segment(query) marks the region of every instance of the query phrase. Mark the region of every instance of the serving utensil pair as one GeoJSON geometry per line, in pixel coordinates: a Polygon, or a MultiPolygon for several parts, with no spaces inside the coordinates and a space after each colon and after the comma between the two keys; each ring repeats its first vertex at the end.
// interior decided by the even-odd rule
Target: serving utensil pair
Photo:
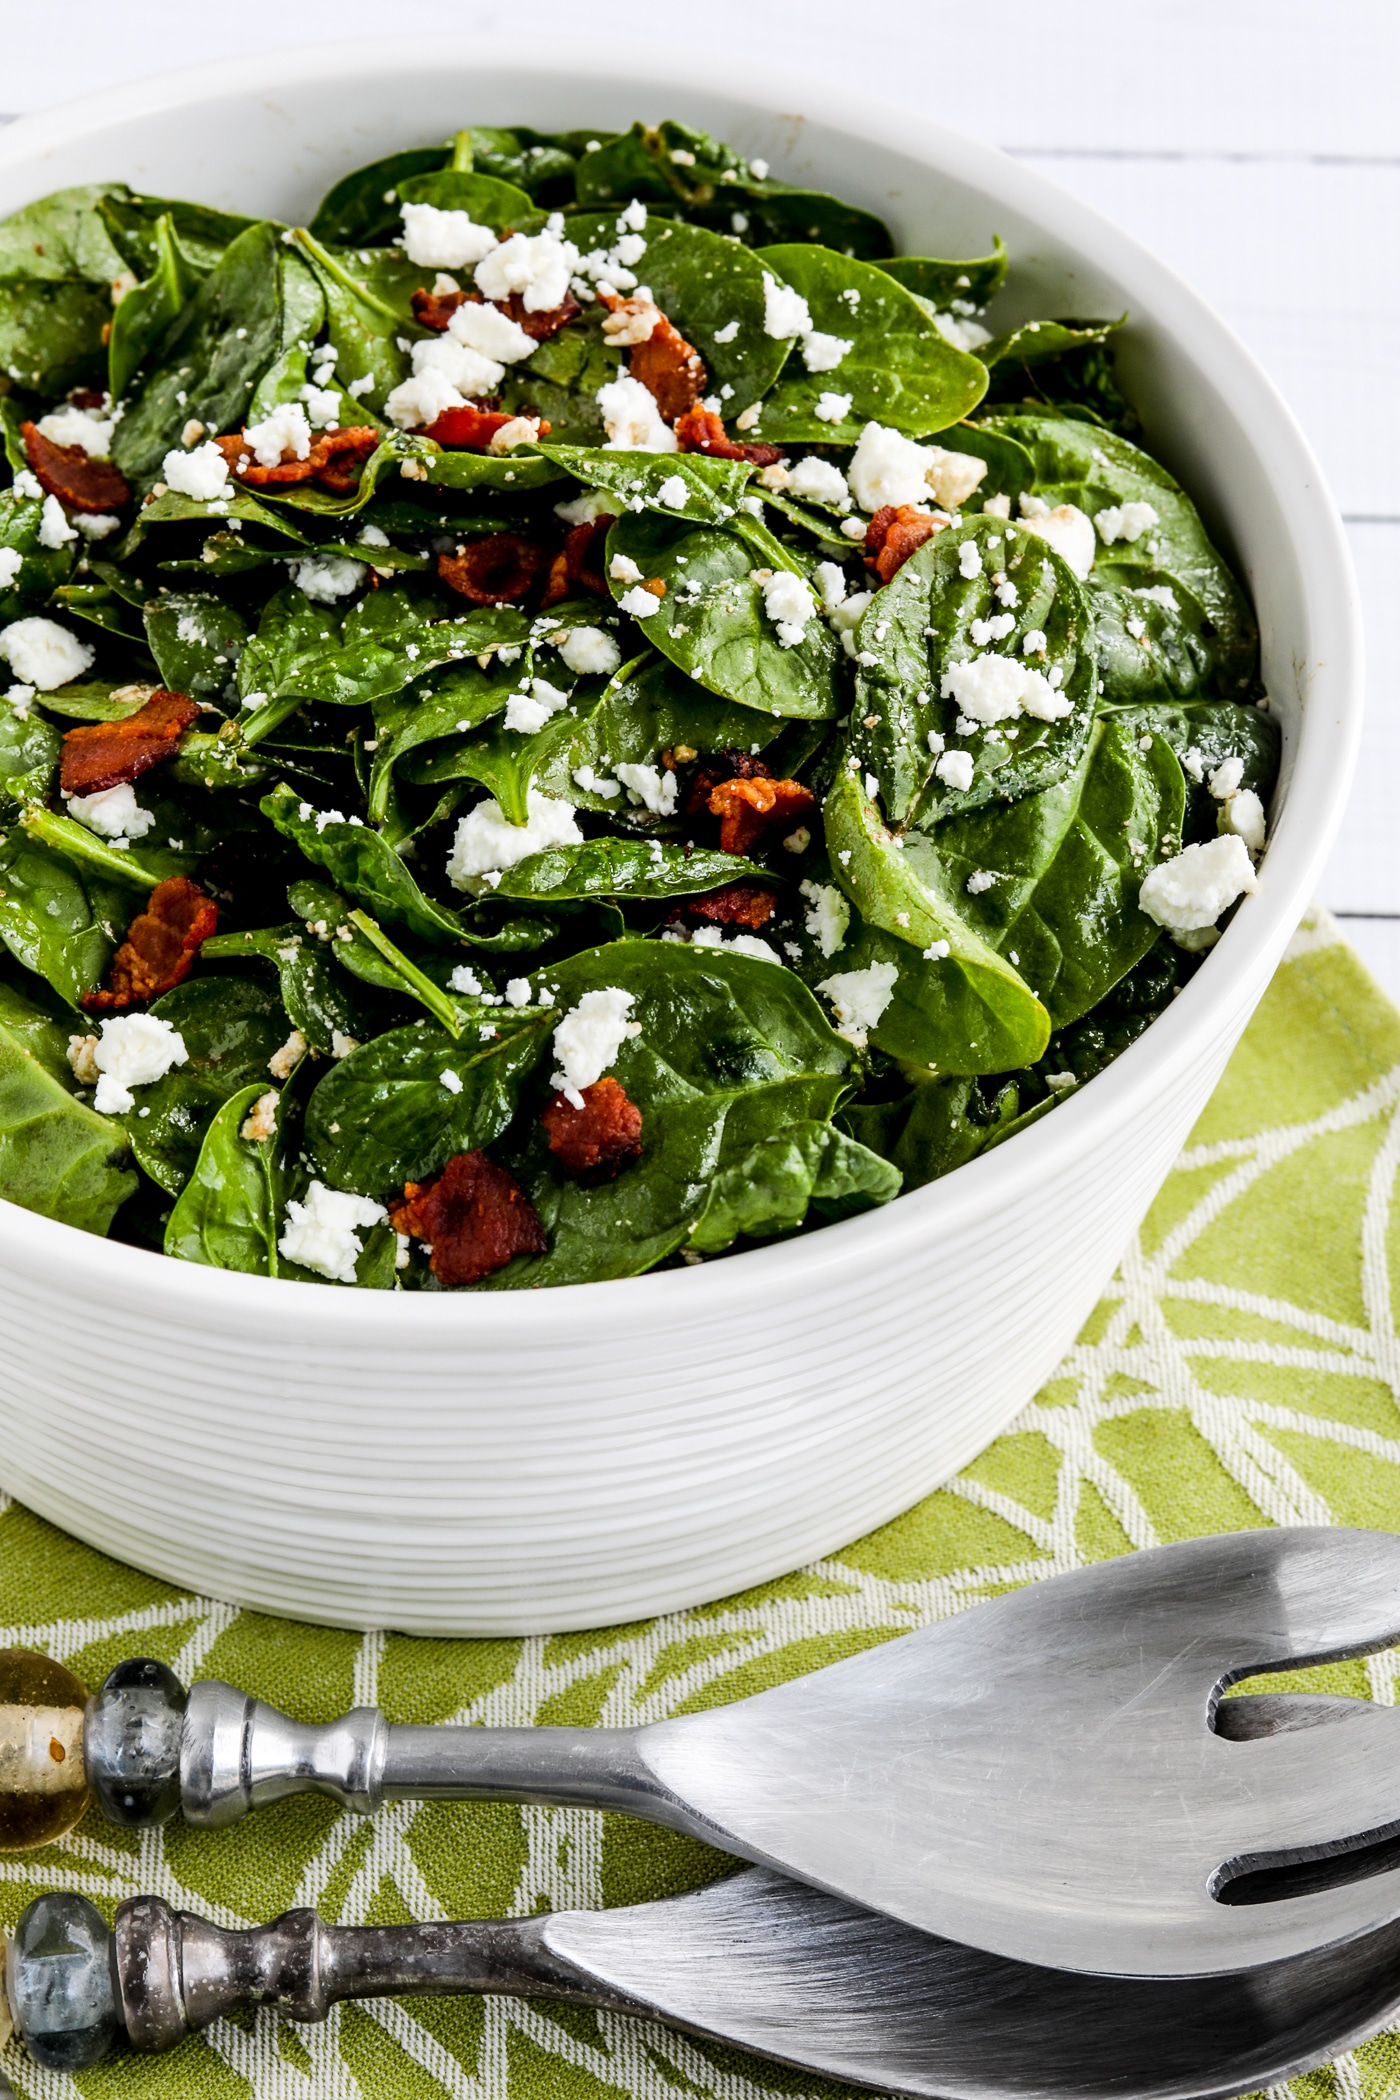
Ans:
{"type": "MultiPolygon", "coordinates": [[[[270,1998],[309,2018],[334,1997],[422,1987],[545,1994],[660,2017],[827,2073],[916,2093],[1009,2095],[1034,2089],[1186,2094],[1272,2083],[1376,2030],[1400,2003],[1400,1879],[1385,1872],[1400,1834],[1399,1716],[1363,1701],[1219,1700],[1236,1679],[1379,1649],[1400,1637],[1400,1541],[1387,1535],[1303,1530],[1242,1534],[1139,1554],[1024,1590],[728,1708],[634,1730],[392,1728],[372,1708],[311,1728],[218,1683],[182,1691],[161,1665],[122,1666],[89,1706],[80,1741],[60,1759],[118,1822],[230,1822],[263,1802],[314,1789],[365,1812],[387,1798],[484,1798],[576,1803],[642,1814],[760,1864],[710,1889],[629,1910],[450,1926],[342,1930],[295,1912],[260,1934],[226,1935],[144,1898],[122,1908],[112,1958],[94,1943],[85,1968],[118,1980],[100,2047],[121,2022],[138,2046],[157,2046],[233,2004],[270,1998]]],[[[32,2049],[50,2047],[26,2009],[24,1930],[11,1957],[11,1998],[32,2049]]],[[[33,1929],[62,1932],[63,1898],[39,1899],[33,1929]]],[[[71,2033],[93,2030],[84,1998],[71,2033]]]]}

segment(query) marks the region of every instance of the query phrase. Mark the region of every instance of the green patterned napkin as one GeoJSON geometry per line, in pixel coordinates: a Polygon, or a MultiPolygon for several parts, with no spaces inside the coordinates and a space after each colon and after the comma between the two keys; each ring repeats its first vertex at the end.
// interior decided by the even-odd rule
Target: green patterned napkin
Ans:
{"type": "MultiPolygon", "coordinates": [[[[0,1515],[0,1643],[43,1646],[93,1684],[122,1656],[164,1657],[185,1678],[220,1674],[308,1719],[377,1701],[394,1721],[627,1725],[738,1698],[968,1606],[996,1590],[1145,1545],[1273,1522],[1400,1528],[1400,1378],[1391,1277],[1400,1249],[1391,1196],[1400,1150],[1400,1020],[1321,914],[1306,923],[1120,1272],[1058,1373],[1007,1432],[945,1489],[830,1559],[737,1597],[647,1623],[558,1637],[457,1642],[319,1630],[184,1595],[73,1542],[16,1504],[0,1515]]],[[[77,1887],[108,1910],[125,1895],[148,1890],[234,1925],[309,1902],[334,1921],[379,1922],[623,1904],[700,1884],[726,1864],[694,1841],[590,1811],[402,1804],[365,1823],[320,1800],[292,1800],[218,1834],[172,1827],[128,1839],[91,1814],[62,1845],[0,1866],[5,1928],[38,1889],[77,1887]]],[[[163,2060],[119,2056],[76,2080],[33,2071],[12,2043],[2,2060],[25,2100],[439,2100],[751,2100],[834,2091],[819,2081],[619,2017],[497,1999],[340,2008],[323,2029],[273,2019],[225,2021],[163,2060]]],[[[1296,2088],[1342,2100],[1387,2100],[1400,2086],[1400,2034],[1386,2034],[1296,2088]]],[[[1386,1655],[1310,1673],[1316,1685],[1394,1703],[1398,1658],[1386,1655]]]]}

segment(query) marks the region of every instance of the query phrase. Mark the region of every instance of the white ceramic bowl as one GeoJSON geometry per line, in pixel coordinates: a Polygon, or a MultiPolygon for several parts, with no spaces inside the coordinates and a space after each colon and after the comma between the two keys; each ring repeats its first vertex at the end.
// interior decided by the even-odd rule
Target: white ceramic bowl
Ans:
{"type": "Polygon", "coordinates": [[[448,1635],[561,1629],[635,1618],[724,1594],[820,1555],[899,1513],[972,1457],[1031,1396],[1076,1334],[1215,1082],[1307,902],[1342,813],[1359,732],[1362,674],[1358,605],[1340,524],[1305,441],[1269,381],[1217,318],[1160,263],[1086,207],[998,153],[928,121],[833,89],[783,82],[746,96],[679,53],[638,63],[597,47],[521,60],[501,42],[439,38],[421,59],[388,40],[250,58],[126,87],[17,123],[0,138],[0,212],[64,184],[118,176],[146,189],[296,219],[351,165],[474,122],[610,129],[671,113],[766,157],[780,177],[827,187],[884,213],[906,252],[982,254],[999,231],[1013,260],[998,315],[1132,313],[1120,357],[1152,447],[1180,476],[1249,585],[1260,617],[1265,675],[1286,737],[1275,834],[1259,885],[1182,997],[1112,1068],[1015,1141],[885,1209],[802,1240],[676,1273],[524,1296],[393,1296],[263,1281],[142,1254],[0,1204],[0,1479],[31,1507],[100,1548],[194,1588],[307,1619],[448,1635]]]}

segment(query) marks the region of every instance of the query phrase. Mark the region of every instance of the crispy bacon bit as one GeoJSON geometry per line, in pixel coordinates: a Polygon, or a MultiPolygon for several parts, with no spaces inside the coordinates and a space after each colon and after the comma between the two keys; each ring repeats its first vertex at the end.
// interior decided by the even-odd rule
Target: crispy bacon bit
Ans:
{"type": "Polygon", "coordinates": [[[477,605],[490,606],[522,600],[532,588],[546,560],[544,550],[519,534],[507,532],[492,535],[469,544],[460,554],[438,556],[437,573],[448,586],[477,605]]]}
{"type": "Polygon", "coordinates": [[[910,556],[941,528],[941,521],[918,507],[911,505],[887,506],[876,511],[867,527],[864,544],[865,565],[879,577],[881,583],[887,583],[910,556]]]}
{"type": "Polygon", "coordinates": [[[252,487],[294,484],[314,480],[330,492],[344,495],[357,485],[362,464],[378,447],[381,433],[372,426],[351,426],[320,433],[313,441],[306,459],[285,460],[272,468],[258,465],[241,432],[215,438],[236,482],[252,487]]]}
{"type": "Polygon", "coordinates": [[[674,427],[679,449],[683,452],[702,452],[712,457],[746,461],[761,468],[776,464],[784,457],[781,446],[762,443],[741,443],[727,437],[721,417],[715,412],[696,406],[677,419],[674,427]]]}
{"type": "Polygon", "coordinates": [[[703,760],[692,778],[684,807],[684,815],[697,816],[709,812],[711,795],[721,783],[734,779],[771,778],[771,771],[761,758],[744,751],[728,750],[703,760]]]}
{"type": "Polygon", "coordinates": [[[111,988],[86,994],[82,1003],[87,1011],[111,1011],[150,1001],[175,987],[187,977],[203,941],[216,932],[217,905],[186,877],[178,876],[159,883],[152,892],[145,911],[132,920],[125,939],[115,952],[111,970],[111,988]]]}
{"type": "Polygon", "coordinates": [[[446,447],[483,453],[488,451],[497,432],[516,419],[512,415],[483,409],[473,404],[443,410],[434,421],[423,429],[422,435],[446,447]]]}
{"type": "Polygon", "coordinates": [[[102,411],[107,407],[109,396],[102,391],[88,388],[78,387],[71,390],[67,398],[71,406],[87,411],[102,411]]]}
{"type": "Polygon", "coordinates": [[[733,925],[756,931],[768,921],[777,905],[776,893],[754,886],[735,882],[707,895],[696,897],[676,906],[670,914],[671,923],[676,923],[687,917],[695,917],[721,925],[733,925]]]}
{"type": "Polygon", "coordinates": [[[629,373],[652,393],[663,421],[673,424],[694,407],[704,392],[707,374],[702,357],[650,300],[623,300],[618,294],[599,293],[610,310],[603,333],[614,345],[629,346],[629,373]]]}
{"type": "Polygon", "coordinates": [[[721,818],[720,850],[737,855],[747,855],[770,827],[781,824],[787,826],[816,809],[816,797],[798,781],[753,778],[727,780],[714,789],[707,804],[711,813],[721,818]]]}
{"type": "Polygon", "coordinates": [[[577,585],[605,598],[610,594],[602,567],[602,557],[608,529],[615,521],[610,515],[602,514],[569,530],[561,551],[553,558],[540,609],[546,609],[566,597],[577,585]]]}
{"type": "Polygon", "coordinates": [[[450,1288],[474,1284],[518,1255],[547,1252],[547,1242],[536,1212],[512,1176],[479,1150],[451,1157],[440,1175],[424,1184],[406,1183],[403,1199],[388,1206],[395,1230],[427,1243],[431,1248],[431,1268],[441,1283],[450,1288]]]}
{"type": "Polygon", "coordinates": [[[563,1174],[590,1186],[615,1179],[620,1167],[641,1156],[642,1115],[615,1078],[608,1076],[582,1089],[583,1108],[576,1108],[563,1093],[557,1094],[541,1118],[553,1154],[563,1174]]]}
{"type": "Polygon", "coordinates": [[[114,512],[130,500],[130,490],[123,476],[109,460],[93,459],[81,446],[58,446],[42,434],[32,421],[20,424],[28,465],[47,494],[53,495],[70,510],[91,514],[114,512]]]}
{"type": "Polygon", "coordinates": [[[184,695],[159,688],[141,709],[124,720],[84,725],[64,733],[59,782],[64,793],[85,797],[135,779],[152,767],[176,754],[179,739],[199,715],[198,705],[184,695]]]}
{"type": "MultiPolygon", "coordinates": [[[[507,300],[491,302],[537,343],[549,339],[580,313],[581,307],[570,293],[557,308],[536,312],[525,307],[522,293],[513,293],[507,300]]],[[[464,303],[482,303],[478,295],[455,291],[439,293],[420,288],[411,295],[411,305],[414,317],[420,325],[440,333],[447,330],[453,313],[464,303]]]]}

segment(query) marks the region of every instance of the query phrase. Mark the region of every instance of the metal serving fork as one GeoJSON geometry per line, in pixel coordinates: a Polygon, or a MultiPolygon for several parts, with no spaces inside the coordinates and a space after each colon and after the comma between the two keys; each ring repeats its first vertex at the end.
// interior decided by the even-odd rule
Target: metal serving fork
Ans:
{"type": "MultiPolygon", "coordinates": [[[[41,1896],[20,1921],[7,1967],[7,1994],[31,2054],[54,2069],[77,2070],[98,2060],[122,2030],[137,2049],[161,2051],[241,2005],[273,2004],[296,2020],[319,2021],[337,2000],[409,1993],[507,1993],[648,2016],[827,2075],[939,2100],[1184,2100],[1274,2085],[1364,2040],[1400,2008],[1400,1922],[1354,1942],[1235,1975],[1157,1981],[1084,1976],[1031,1967],[923,1934],[760,1869],[748,1869],[689,1895],[609,1911],[377,1928],[334,1928],[299,1910],[260,1930],[229,1933],[147,1896],[120,1905],[112,1932],[81,1895],[41,1896]]],[[[1365,1714],[1360,1701],[1253,1698],[1228,1702],[1232,1726],[1255,1737],[1340,1718],[1347,1724],[1325,1733],[1338,1742],[1365,1714]]]]}
{"type": "Polygon", "coordinates": [[[299,1725],[223,1683],[200,1683],[184,1698],[158,1664],[145,1690],[116,1673],[88,1711],[85,1763],[100,1800],[119,1821],[158,1821],[181,1806],[191,1821],[218,1826],[285,1794],[315,1788],[365,1812],[391,1798],[488,1798],[585,1805],[646,1817],[925,1931],[1032,1964],[1113,1975],[1191,1976],[1259,1967],[1371,1933],[1400,1916],[1400,1876],[1384,1872],[1400,1842],[1400,1714],[1370,1705],[1344,1730],[1295,1730],[1237,1742],[1212,1725],[1222,1691],[1248,1675],[1380,1650],[1400,1637],[1400,1537],[1299,1528],[1234,1534],[1136,1554],[1029,1587],[743,1702],[637,1729],[392,1727],[372,1708],[322,1727],[299,1725]]]}

